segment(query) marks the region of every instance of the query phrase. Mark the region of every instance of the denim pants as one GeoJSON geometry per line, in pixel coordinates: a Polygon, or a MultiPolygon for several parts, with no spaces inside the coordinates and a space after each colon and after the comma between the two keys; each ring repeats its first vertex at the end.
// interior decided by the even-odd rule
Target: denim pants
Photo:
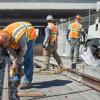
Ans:
{"type": "Polygon", "coordinates": [[[70,58],[72,62],[75,57],[75,61],[78,61],[79,55],[80,43],[80,39],[77,39],[71,38],[70,47],[70,58]],[[74,57],[74,55],[75,55],[75,56],[74,57]]]}
{"type": "Polygon", "coordinates": [[[33,57],[34,53],[33,52],[33,48],[35,44],[35,41],[34,40],[30,40],[27,44],[27,49],[26,53],[24,57],[24,83],[31,83],[32,82],[33,74],[33,67],[34,69],[33,64],[33,57]]]}

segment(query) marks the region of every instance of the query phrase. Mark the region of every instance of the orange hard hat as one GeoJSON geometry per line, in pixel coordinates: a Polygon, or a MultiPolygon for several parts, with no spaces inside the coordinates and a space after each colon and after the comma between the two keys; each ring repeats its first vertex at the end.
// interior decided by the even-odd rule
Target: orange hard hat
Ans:
{"type": "Polygon", "coordinates": [[[81,20],[81,16],[80,15],[76,15],[76,17],[74,18],[81,20]]]}

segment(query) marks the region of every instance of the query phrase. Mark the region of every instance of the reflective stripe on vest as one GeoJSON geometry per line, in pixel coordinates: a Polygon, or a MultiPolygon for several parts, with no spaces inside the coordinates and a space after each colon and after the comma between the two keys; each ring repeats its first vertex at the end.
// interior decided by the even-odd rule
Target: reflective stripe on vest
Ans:
{"type": "Polygon", "coordinates": [[[17,43],[20,38],[24,32],[25,34],[26,32],[27,41],[29,41],[29,35],[30,33],[28,27],[32,27],[31,24],[26,24],[22,22],[18,22],[23,25],[20,26],[16,29],[15,30],[12,34],[12,37],[15,39],[16,43],[17,43]],[[25,30],[26,30],[26,31],[25,32],[25,30]]]}
{"type": "Polygon", "coordinates": [[[79,26],[82,26],[78,23],[74,22],[75,23],[72,23],[70,27],[70,31],[69,36],[72,38],[79,38],[80,36],[80,31],[81,27],[79,26]]]}
{"type": "Polygon", "coordinates": [[[28,27],[31,27],[31,25],[27,25],[22,22],[21,23],[24,27],[26,29],[26,33],[27,41],[29,41],[29,35],[30,33],[28,27]]]}
{"type": "Polygon", "coordinates": [[[48,26],[51,30],[51,34],[49,38],[49,41],[52,42],[56,41],[57,39],[57,33],[58,31],[56,27],[53,23],[49,23],[48,26]]]}

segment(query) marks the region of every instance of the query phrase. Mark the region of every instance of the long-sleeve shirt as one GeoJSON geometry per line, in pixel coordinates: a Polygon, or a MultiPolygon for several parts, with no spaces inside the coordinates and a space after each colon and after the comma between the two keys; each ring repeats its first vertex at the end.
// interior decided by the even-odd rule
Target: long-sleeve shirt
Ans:
{"type": "Polygon", "coordinates": [[[49,37],[51,33],[51,29],[48,27],[46,27],[45,30],[45,38],[43,43],[44,47],[48,41],[49,37]]]}
{"type": "Polygon", "coordinates": [[[36,31],[35,32],[35,28],[30,24],[32,23],[26,22],[15,22],[13,23],[12,23],[3,29],[3,30],[7,31],[8,34],[10,38],[10,45],[8,51],[10,53],[12,60],[13,61],[17,64],[21,64],[24,60],[24,56],[27,50],[27,44],[29,40],[33,40],[36,39],[36,38],[38,35],[36,31]],[[16,50],[14,49],[18,49],[18,51],[16,55],[16,50]]]}
{"type": "Polygon", "coordinates": [[[17,54],[16,51],[16,50],[12,48],[8,48],[8,51],[10,55],[12,61],[17,64],[19,65],[19,64],[23,63],[24,59],[24,55],[26,54],[27,48],[27,42],[25,38],[26,38],[25,33],[20,39],[18,42],[18,47],[19,45],[18,52],[17,54]]]}

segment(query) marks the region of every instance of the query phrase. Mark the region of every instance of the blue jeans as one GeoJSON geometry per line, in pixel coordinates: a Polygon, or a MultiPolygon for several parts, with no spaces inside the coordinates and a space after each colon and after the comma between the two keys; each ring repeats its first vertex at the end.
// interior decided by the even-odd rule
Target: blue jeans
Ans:
{"type": "Polygon", "coordinates": [[[34,56],[33,52],[33,48],[35,44],[35,41],[34,40],[30,40],[27,44],[27,51],[24,57],[24,83],[31,83],[32,82],[33,74],[33,67],[34,69],[33,64],[33,54],[34,56]]]}

